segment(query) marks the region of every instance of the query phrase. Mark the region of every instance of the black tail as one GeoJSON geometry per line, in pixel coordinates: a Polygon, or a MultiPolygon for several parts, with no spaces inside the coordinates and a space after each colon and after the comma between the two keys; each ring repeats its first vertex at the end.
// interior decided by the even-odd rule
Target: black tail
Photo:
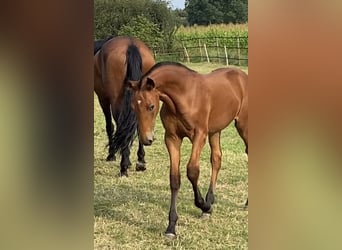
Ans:
{"type": "Polygon", "coordinates": [[[106,39],[94,41],[94,55],[98,52],[107,41],[113,38],[113,36],[111,36],[107,38],[106,39]]]}
{"type": "Polygon", "coordinates": [[[126,61],[127,67],[126,78],[124,84],[124,93],[118,120],[117,123],[117,128],[113,138],[114,152],[118,152],[120,149],[120,154],[126,150],[131,147],[132,144],[135,137],[137,126],[137,119],[135,114],[131,107],[131,103],[133,91],[127,86],[127,80],[140,80],[142,73],[142,59],[140,53],[138,49],[135,45],[131,44],[128,48],[126,54],[126,61]]]}

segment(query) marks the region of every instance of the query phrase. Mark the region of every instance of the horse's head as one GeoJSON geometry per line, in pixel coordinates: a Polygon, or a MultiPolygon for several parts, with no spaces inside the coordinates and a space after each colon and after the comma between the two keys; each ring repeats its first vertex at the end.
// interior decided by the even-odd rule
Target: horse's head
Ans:
{"type": "Polygon", "coordinates": [[[140,82],[129,81],[129,86],[133,89],[134,93],[132,100],[132,107],[135,112],[137,116],[138,122],[138,129],[139,139],[142,144],[147,145],[151,145],[153,141],[154,137],[154,133],[153,133],[155,125],[156,117],[158,113],[159,109],[159,94],[155,87],[154,81],[150,78],[145,78],[140,82]]]}

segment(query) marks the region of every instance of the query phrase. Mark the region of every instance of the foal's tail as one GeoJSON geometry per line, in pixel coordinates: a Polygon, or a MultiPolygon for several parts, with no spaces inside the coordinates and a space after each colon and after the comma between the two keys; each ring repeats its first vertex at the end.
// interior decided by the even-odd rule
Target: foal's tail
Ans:
{"type": "Polygon", "coordinates": [[[126,76],[124,82],[124,93],[117,123],[117,128],[113,138],[114,152],[118,152],[120,149],[120,155],[126,150],[130,148],[132,144],[135,137],[135,133],[137,129],[137,119],[135,114],[131,106],[131,102],[133,93],[132,89],[127,86],[127,80],[139,80],[142,76],[142,59],[139,51],[137,47],[133,44],[128,46],[126,54],[126,59],[127,69],[126,76]]]}

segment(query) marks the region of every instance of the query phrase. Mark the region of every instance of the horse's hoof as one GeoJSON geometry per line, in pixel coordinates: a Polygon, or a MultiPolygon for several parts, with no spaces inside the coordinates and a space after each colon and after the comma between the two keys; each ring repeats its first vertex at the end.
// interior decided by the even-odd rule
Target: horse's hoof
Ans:
{"type": "Polygon", "coordinates": [[[128,177],[128,172],[126,171],[122,172],[121,172],[117,175],[120,177],[128,177]]]}
{"type": "Polygon", "coordinates": [[[106,159],[106,161],[115,161],[116,159],[115,155],[108,155],[106,159]]]}
{"type": "Polygon", "coordinates": [[[168,239],[172,240],[176,239],[176,235],[173,233],[165,233],[165,237],[168,239]]]}
{"type": "Polygon", "coordinates": [[[146,170],[145,163],[137,162],[136,165],[136,171],[145,171],[146,170]]]}
{"type": "Polygon", "coordinates": [[[246,202],[243,206],[243,210],[248,210],[248,198],[246,202]]]}
{"type": "Polygon", "coordinates": [[[210,218],[211,214],[212,213],[203,212],[200,218],[203,220],[206,220],[210,218]]]}

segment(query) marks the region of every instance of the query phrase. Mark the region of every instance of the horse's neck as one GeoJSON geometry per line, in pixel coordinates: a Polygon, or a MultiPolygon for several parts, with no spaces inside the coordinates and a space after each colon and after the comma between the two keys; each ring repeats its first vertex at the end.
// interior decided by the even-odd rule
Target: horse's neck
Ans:
{"type": "Polygon", "coordinates": [[[165,69],[161,70],[155,75],[157,84],[157,87],[160,92],[167,94],[173,94],[180,95],[185,94],[184,92],[187,88],[192,87],[187,83],[187,79],[189,76],[187,70],[179,67],[175,67],[175,68],[171,70],[167,70],[165,69]]]}
{"type": "Polygon", "coordinates": [[[190,107],[186,102],[195,97],[187,98],[187,93],[188,95],[190,89],[194,88],[190,82],[187,82],[187,78],[182,71],[178,72],[176,70],[171,72],[170,71],[166,72],[162,75],[160,75],[160,81],[157,80],[158,84],[157,88],[160,94],[160,100],[164,102],[168,107],[171,110],[175,113],[181,111],[186,112],[186,109],[190,107]]]}
{"type": "Polygon", "coordinates": [[[176,113],[177,107],[176,103],[174,101],[171,97],[164,93],[160,93],[160,99],[168,108],[170,110],[174,113],[176,113]]]}

